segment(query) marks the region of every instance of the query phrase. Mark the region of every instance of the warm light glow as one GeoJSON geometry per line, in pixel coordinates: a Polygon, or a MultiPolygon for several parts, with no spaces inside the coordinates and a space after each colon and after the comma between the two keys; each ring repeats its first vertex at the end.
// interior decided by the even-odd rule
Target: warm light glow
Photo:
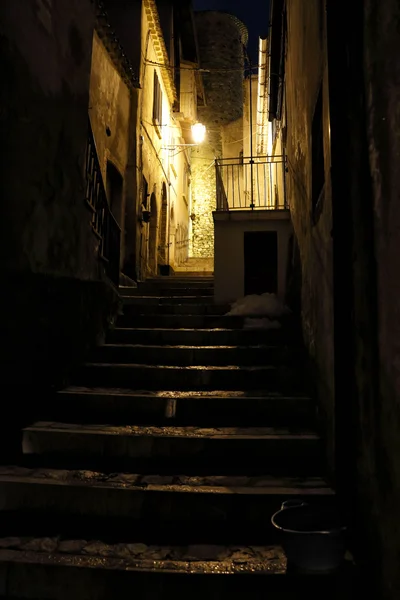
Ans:
{"type": "Polygon", "coordinates": [[[196,122],[198,123],[193,124],[191,128],[193,140],[195,144],[200,144],[204,141],[206,132],[206,128],[202,123],[196,122]]]}

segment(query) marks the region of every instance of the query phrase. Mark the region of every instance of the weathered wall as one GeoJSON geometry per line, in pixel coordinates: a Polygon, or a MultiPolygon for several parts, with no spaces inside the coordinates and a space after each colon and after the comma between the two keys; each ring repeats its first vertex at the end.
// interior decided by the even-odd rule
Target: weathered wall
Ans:
{"type": "MultiPolygon", "coordinates": [[[[143,9],[141,24],[142,54],[143,59],[140,74],[141,88],[139,98],[139,126],[142,139],[138,148],[139,185],[143,175],[147,180],[149,194],[155,194],[157,208],[151,216],[152,222],[141,226],[138,238],[139,273],[143,279],[146,275],[148,259],[155,249],[158,265],[168,264],[174,267],[176,245],[174,240],[179,227],[178,238],[185,239],[189,220],[189,196],[188,187],[185,182],[190,179],[190,172],[185,180],[184,171],[187,161],[183,149],[175,146],[183,143],[181,125],[172,113],[172,102],[166,86],[166,69],[159,66],[160,59],[156,49],[159,45],[153,29],[151,31],[147,13],[143,9]],[[160,128],[153,125],[153,84],[155,70],[161,86],[162,94],[162,122],[160,128]],[[162,221],[162,196],[163,182],[167,191],[167,204],[165,218],[162,221]],[[162,223],[166,223],[166,229],[162,230],[162,223]]],[[[141,200],[142,188],[138,192],[141,200]]],[[[180,260],[179,250],[176,259],[180,260]]],[[[154,270],[153,264],[149,270],[154,270]]]]}
{"type": "Polygon", "coordinates": [[[195,14],[201,64],[203,69],[210,69],[210,73],[204,73],[203,79],[206,97],[206,106],[198,109],[199,120],[207,127],[207,141],[192,153],[193,176],[193,212],[195,216],[192,226],[192,255],[198,257],[213,256],[214,245],[212,212],[216,209],[215,172],[211,162],[222,155],[222,127],[241,118],[243,111],[243,73],[241,69],[244,65],[243,45],[246,41],[247,31],[244,25],[229,14],[215,11],[202,11],[195,14]],[[237,67],[237,71],[231,70],[237,67]]]}
{"type": "Polygon", "coordinates": [[[106,179],[107,160],[111,160],[123,176],[128,161],[129,143],[130,89],[124,82],[97,33],[95,31],[93,39],[93,48],[90,87],[89,112],[104,182],[106,179]]]}
{"type": "MultiPolygon", "coordinates": [[[[101,169],[104,183],[107,187],[107,162],[111,161],[117,169],[124,181],[122,204],[118,211],[113,211],[123,233],[125,229],[125,209],[128,190],[125,178],[128,160],[135,161],[135,141],[130,139],[136,136],[136,129],[131,122],[132,106],[131,95],[136,96],[137,92],[129,89],[96,32],[94,31],[90,85],[89,114],[101,169]]],[[[124,236],[122,236],[121,253],[121,267],[124,263],[125,250],[124,236]]],[[[135,113],[132,118],[136,126],[135,113]]],[[[135,105],[135,97],[132,100],[135,105]]]]}
{"type": "Polygon", "coordinates": [[[1,412],[0,452],[13,449],[11,439],[23,421],[35,415],[47,389],[60,384],[73,364],[82,359],[86,350],[99,341],[117,308],[117,293],[106,283],[98,281],[102,273],[98,257],[98,241],[91,230],[90,213],[85,204],[85,156],[88,134],[89,85],[95,9],[90,0],[16,0],[0,3],[0,57],[2,80],[0,90],[1,184],[2,192],[1,245],[0,258],[5,308],[1,325],[0,369],[7,410],[1,412]]]}
{"type": "Polygon", "coordinates": [[[400,8],[398,2],[391,0],[383,3],[376,0],[368,0],[355,6],[353,31],[348,31],[347,55],[351,57],[350,65],[354,70],[348,77],[355,85],[349,110],[350,150],[365,159],[366,168],[359,159],[351,161],[350,182],[350,199],[352,211],[352,247],[354,342],[354,370],[355,392],[351,411],[355,446],[354,453],[358,524],[363,543],[366,534],[368,545],[368,570],[377,575],[377,597],[387,600],[398,598],[400,593],[400,572],[399,567],[400,545],[400,374],[399,351],[400,329],[399,298],[400,292],[399,271],[400,233],[400,177],[397,165],[400,155],[400,68],[397,56],[400,40],[398,24],[400,20],[400,8]],[[350,38],[354,30],[363,41],[361,48],[350,38]],[[360,76],[364,66],[364,77],[360,76]]]}
{"type": "Polygon", "coordinates": [[[334,438],[333,330],[332,245],[331,235],[332,225],[330,171],[329,105],[326,57],[326,24],[325,13],[319,0],[309,0],[305,2],[290,0],[287,4],[288,42],[286,69],[287,145],[288,168],[287,189],[295,235],[299,246],[302,272],[302,287],[301,296],[303,328],[305,340],[314,364],[322,421],[326,426],[327,451],[330,467],[333,468],[334,438]],[[312,213],[311,188],[312,181],[311,140],[312,119],[321,80],[323,92],[323,124],[325,179],[325,190],[321,209],[315,218],[312,213]]]}
{"type": "Polygon", "coordinates": [[[89,278],[97,277],[96,240],[90,231],[89,214],[84,203],[84,161],[87,136],[87,114],[94,14],[90,1],[40,0],[29,2],[18,0],[0,4],[2,82],[0,97],[2,109],[0,120],[3,211],[1,242],[3,248],[1,261],[6,267],[89,278]]]}

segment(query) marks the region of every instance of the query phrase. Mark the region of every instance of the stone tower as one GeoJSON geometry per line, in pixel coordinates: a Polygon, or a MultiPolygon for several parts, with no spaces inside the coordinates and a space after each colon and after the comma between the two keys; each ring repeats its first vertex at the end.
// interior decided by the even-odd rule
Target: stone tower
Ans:
{"type": "Polygon", "coordinates": [[[195,13],[201,66],[205,91],[206,105],[198,108],[198,119],[207,127],[207,140],[192,151],[192,238],[191,255],[195,257],[214,257],[214,229],[212,213],[215,209],[216,189],[214,159],[222,155],[222,127],[242,117],[243,113],[243,95],[244,49],[248,40],[248,31],[244,24],[234,16],[228,13],[217,11],[201,11],[195,13]]]}

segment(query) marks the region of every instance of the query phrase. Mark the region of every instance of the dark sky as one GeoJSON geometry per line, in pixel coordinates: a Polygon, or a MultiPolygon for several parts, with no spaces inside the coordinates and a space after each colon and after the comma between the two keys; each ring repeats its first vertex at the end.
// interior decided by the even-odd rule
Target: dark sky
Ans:
{"type": "Polygon", "coordinates": [[[268,34],[269,0],[193,0],[194,10],[223,10],[234,14],[244,22],[249,30],[249,49],[251,56],[253,62],[257,62],[258,58],[257,47],[258,49],[258,36],[268,34]]]}

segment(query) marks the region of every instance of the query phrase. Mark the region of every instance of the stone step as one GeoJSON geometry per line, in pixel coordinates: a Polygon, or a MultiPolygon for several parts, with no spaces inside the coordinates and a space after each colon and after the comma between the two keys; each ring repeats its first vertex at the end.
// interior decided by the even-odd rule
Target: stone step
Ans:
{"type": "Polygon", "coordinates": [[[216,316],[225,315],[229,310],[229,306],[224,305],[184,303],[170,304],[143,304],[124,305],[123,310],[123,314],[127,316],[141,314],[145,315],[149,314],[166,315],[211,315],[216,316]]]}
{"type": "Polygon", "coordinates": [[[191,280],[188,277],[182,278],[176,276],[170,278],[148,279],[146,281],[138,283],[137,288],[162,289],[166,290],[171,288],[176,289],[187,288],[214,289],[214,281],[212,278],[208,279],[203,277],[191,280]]]}
{"type": "Polygon", "coordinates": [[[44,456],[61,462],[73,469],[77,463],[83,469],[101,469],[106,464],[113,470],[136,469],[138,459],[150,460],[155,467],[180,461],[191,462],[193,468],[202,469],[212,461],[214,468],[224,468],[227,463],[234,465],[237,474],[248,473],[252,469],[261,469],[265,472],[275,474],[277,467],[287,474],[289,467],[294,476],[299,476],[298,469],[311,475],[319,474],[322,465],[321,440],[314,431],[283,428],[239,428],[235,427],[203,428],[190,426],[182,427],[175,426],[165,427],[131,425],[127,426],[108,425],[72,424],[61,422],[37,422],[23,429],[23,451],[25,455],[44,456]]]}
{"type": "Polygon", "coordinates": [[[142,304],[155,306],[165,304],[204,304],[213,305],[213,297],[206,295],[199,296],[194,295],[186,296],[152,296],[138,295],[137,296],[131,295],[127,296],[121,295],[124,305],[133,305],[137,306],[142,304]]]}
{"type": "MultiPolygon", "coordinates": [[[[140,305],[136,307],[130,306],[124,306],[124,315],[120,317],[117,322],[118,327],[146,328],[183,329],[243,329],[244,323],[244,317],[240,316],[233,316],[209,314],[157,314],[158,306],[154,304],[154,309],[153,314],[141,314],[140,305]]],[[[301,335],[300,328],[296,326],[291,327],[287,326],[283,326],[281,331],[285,331],[285,336],[289,339],[299,339],[301,335]]],[[[272,330],[262,329],[261,330],[268,333],[272,330]]],[[[211,310],[215,307],[210,304],[211,310]]]]}
{"type": "Polygon", "coordinates": [[[212,270],[197,270],[181,268],[178,268],[174,274],[170,277],[175,279],[175,277],[180,279],[187,278],[191,280],[202,278],[212,281],[214,280],[214,274],[212,270]]]}
{"type": "Polygon", "coordinates": [[[186,270],[179,273],[173,274],[169,276],[161,276],[149,277],[144,281],[139,283],[152,283],[162,285],[174,285],[177,283],[184,282],[185,285],[193,285],[197,283],[207,285],[214,285],[214,277],[212,273],[202,271],[197,274],[192,272],[192,274],[186,270]]]}
{"type": "Polygon", "coordinates": [[[120,295],[128,295],[135,294],[137,291],[137,285],[133,286],[120,285],[118,289],[120,295]]]}
{"type": "Polygon", "coordinates": [[[131,288],[128,293],[120,291],[123,296],[148,296],[171,297],[182,297],[184,298],[190,296],[213,296],[214,292],[213,287],[199,287],[195,286],[191,287],[161,287],[156,285],[142,284],[144,285],[139,285],[137,289],[131,288]]]}
{"type": "Polygon", "coordinates": [[[213,426],[254,426],[258,425],[273,426],[301,426],[313,424],[314,418],[314,404],[308,395],[289,395],[275,394],[258,391],[252,392],[231,391],[190,392],[170,391],[158,392],[105,388],[82,388],[71,386],[56,393],[56,398],[52,398],[43,411],[42,418],[60,421],[87,423],[93,422],[94,414],[98,423],[129,424],[163,424],[213,426]]]}
{"type": "Polygon", "coordinates": [[[291,366],[239,366],[235,365],[221,366],[211,366],[196,365],[187,367],[168,365],[130,364],[90,362],[84,365],[74,374],[73,383],[79,386],[119,387],[154,390],[169,390],[173,389],[194,391],[199,390],[241,390],[255,390],[264,389],[268,391],[276,391],[284,393],[303,392],[305,388],[305,371],[299,366],[295,368],[291,366]]]}
{"type": "Polygon", "coordinates": [[[293,572],[287,564],[282,548],[278,545],[255,546],[196,544],[186,546],[148,545],[133,535],[129,543],[105,543],[100,540],[65,537],[16,537],[0,538],[0,584],[7,598],[51,598],[59,600],[105,600],[130,597],[133,589],[135,596],[146,599],[189,598],[193,600],[225,600],[237,597],[250,597],[254,600],[264,600],[269,597],[275,600],[289,600],[306,596],[310,600],[349,600],[357,597],[357,593],[364,589],[350,560],[345,561],[341,569],[330,575],[308,575],[293,572]]]}
{"type": "MultiPolygon", "coordinates": [[[[226,345],[239,346],[265,344],[287,344],[290,340],[287,332],[282,330],[248,329],[202,329],[144,328],[131,328],[118,327],[108,332],[107,342],[117,344],[125,344],[173,345],[177,344],[182,345],[198,345],[211,346],[226,345]]],[[[299,340],[297,340],[297,347],[299,347],[299,340]]]]}
{"type": "Polygon", "coordinates": [[[296,353],[294,349],[283,345],[230,346],[195,346],[122,344],[114,344],[108,343],[95,349],[91,357],[93,362],[108,363],[133,364],[144,363],[148,365],[163,365],[190,366],[199,365],[218,366],[235,365],[254,366],[288,364],[301,364],[301,357],[299,352],[296,353]]]}
{"type": "MultiPolygon", "coordinates": [[[[118,523],[128,526],[141,538],[161,543],[187,544],[203,541],[216,544],[232,541],[243,544],[255,544],[276,541],[276,533],[271,524],[271,516],[280,508],[282,501],[295,499],[326,506],[335,504],[335,493],[321,478],[278,478],[265,475],[254,477],[221,475],[217,476],[155,475],[43,468],[30,468],[14,466],[0,466],[0,492],[2,500],[2,510],[28,512],[62,518],[77,516],[91,518],[112,517],[116,528],[113,535],[121,541],[124,532],[118,530],[118,523]]],[[[92,533],[83,529],[79,534],[87,536],[92,533]]]]}

